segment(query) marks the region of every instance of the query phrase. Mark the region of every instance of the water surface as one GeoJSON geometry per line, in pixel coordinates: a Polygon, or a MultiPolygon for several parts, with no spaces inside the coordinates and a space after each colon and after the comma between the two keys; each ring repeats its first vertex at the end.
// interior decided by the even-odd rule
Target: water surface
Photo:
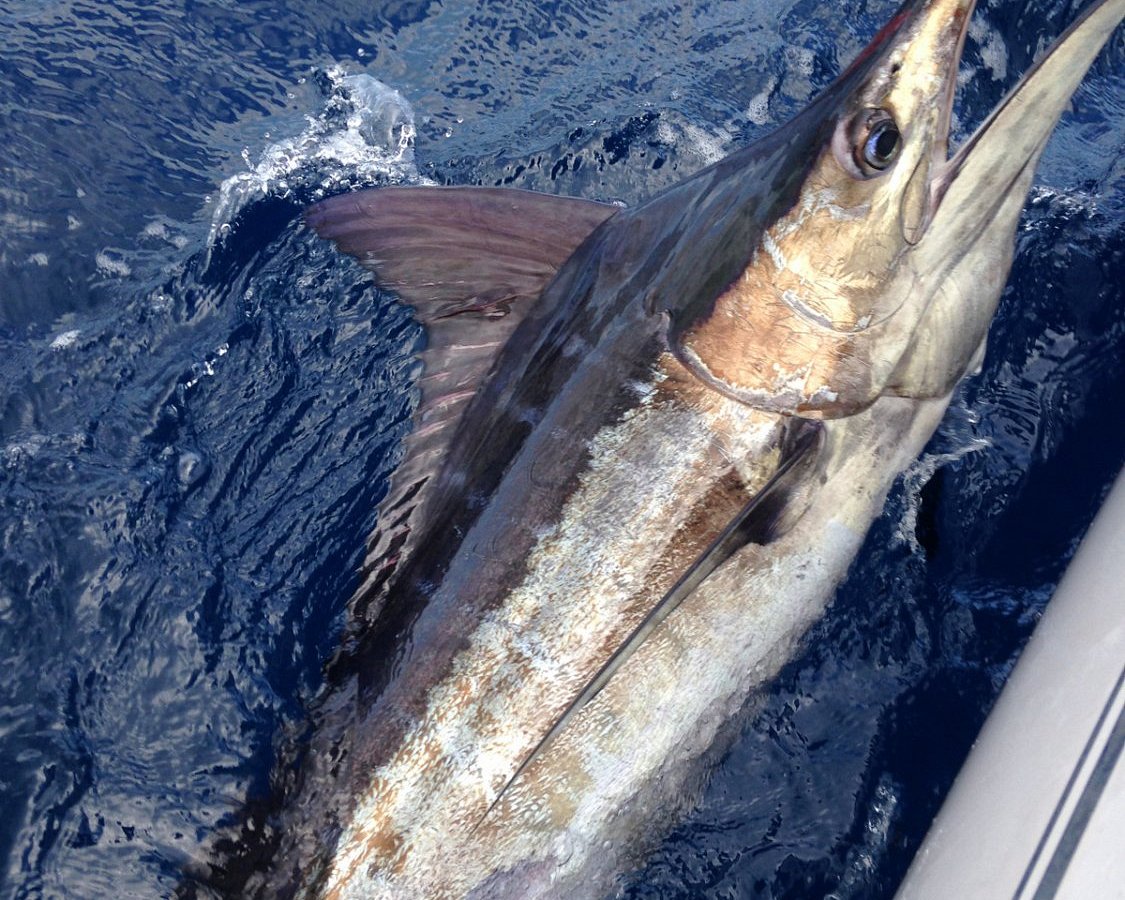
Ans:
{"type": "MultiPolygon", "coordinates": [[[[0,895],[14,897],[166,896],[222,823],[265,790],[275,747],[317,690],[411,407],[417,329],[403,311],[300,225],[300,207],[323,193],[385,182],[498,183],[632,204],[784,121],[834,77],[893,11],[893,2],[553,2],[261,3],[0,0],[0,117],[7,140],[0,162],[0,826],[0,895]]],[[[888,898],[1109,482],[1125,460],[1125,278],[1125,44],[1119,32],[1076,97],[1041,165],[983,372],[965,386],[922,463],[896,491],[835,604],[752,716],[691,814],[620,888],[628,898],[888,898]]],[[[991,0],[977,14],[964,65],[958,133],[980,120],[1075,10],[1063,2],[991,0]]]]}

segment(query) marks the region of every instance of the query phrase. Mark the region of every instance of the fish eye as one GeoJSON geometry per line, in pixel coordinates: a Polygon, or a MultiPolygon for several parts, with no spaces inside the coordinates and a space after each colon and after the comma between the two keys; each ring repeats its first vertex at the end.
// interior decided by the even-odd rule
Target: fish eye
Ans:
{"type": "Polygon", "coordinates": [[[865,174],[872,175],[887,169],[897,157],[902,146],[901,133],[891,115],[884,110],[871,110],[864,116],[860,116],[857,140],[854,146],[854,152],[856,163],[865,174]]]}

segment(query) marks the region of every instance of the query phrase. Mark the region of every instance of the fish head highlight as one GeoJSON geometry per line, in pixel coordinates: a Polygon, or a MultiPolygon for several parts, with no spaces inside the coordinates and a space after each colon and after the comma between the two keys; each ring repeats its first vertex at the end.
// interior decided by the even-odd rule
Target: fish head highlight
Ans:
{"type": "Polygon", "coordinates": [[[1125,0],[1095,3],[1045,55],[951,159],[949,137],[958,67],[975,0],[910,0],[821,98],[765,142],[770,146],[748,169],[749,177],[770,179],[772,172],[802,170],[803,180],[763,215],[751,234],[748,262],[717,294],[670,317],[669,343],[684,364],[719,391],[760,409],[815,418],[835,418],[855,414],[884,394],[918,398],[943,397],[977,362],[1011,262],[1014,234],[1037,160],[1058,118],[1096,54],[1125,11],[1125,0]]]}

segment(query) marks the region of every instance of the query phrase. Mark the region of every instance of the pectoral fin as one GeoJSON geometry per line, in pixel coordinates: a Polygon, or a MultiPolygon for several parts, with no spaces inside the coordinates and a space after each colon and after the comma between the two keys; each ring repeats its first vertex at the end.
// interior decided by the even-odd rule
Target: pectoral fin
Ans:
{"type": "Polygon", "coordinates": [[[751,543],[767,544],[784,534],[798,519],[808,500],[803,489],[816,468],[824,442],[824,427],[819,422],[792,418],[787,428],[780,464],[770,480],[756,493],[703,554],[688,568],[676,583],[650,611],[556,720],[504,786],[478,823],[478,828],[499,803],[511,786],[530,765],[544,753],[554,740],[585,705],[594,698],[643,643],[706,578],[741,548],[751,543]]]}

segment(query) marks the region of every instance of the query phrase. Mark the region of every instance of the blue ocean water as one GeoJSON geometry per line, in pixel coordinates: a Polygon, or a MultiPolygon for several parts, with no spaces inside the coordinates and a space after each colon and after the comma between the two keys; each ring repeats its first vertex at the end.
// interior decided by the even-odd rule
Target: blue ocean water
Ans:
{"type": "MultiPolygon", "coordinates": [[[[786,120],[839,71],[893,12],[894,2],[648,2],[523,4],[421,0],[375,3],[0,1],[0,352],[0,895],[7,897],[165,897],[223,824],[265,790],[278,741],[298,727],[340,630],[363,546],[410,414],[418,330],[402,310],[300,225],[305,202],[352,186],[407,181],[500,184],[634,203],[786,120]]],[[[1017,239],[1019,249],[982,373],[964,386],[925,459],[895,492],[831,610],[750,716],[694,811],[620,887],[631,898],[889,898],[981,723],[1125,453],[1125,41],[1118,32],[1079,92],[1047,151],[1017,239]]],[[[991,0],[977,14],[963,68],[958,135],[981,119],[1082,4],[991,0]]]]}

